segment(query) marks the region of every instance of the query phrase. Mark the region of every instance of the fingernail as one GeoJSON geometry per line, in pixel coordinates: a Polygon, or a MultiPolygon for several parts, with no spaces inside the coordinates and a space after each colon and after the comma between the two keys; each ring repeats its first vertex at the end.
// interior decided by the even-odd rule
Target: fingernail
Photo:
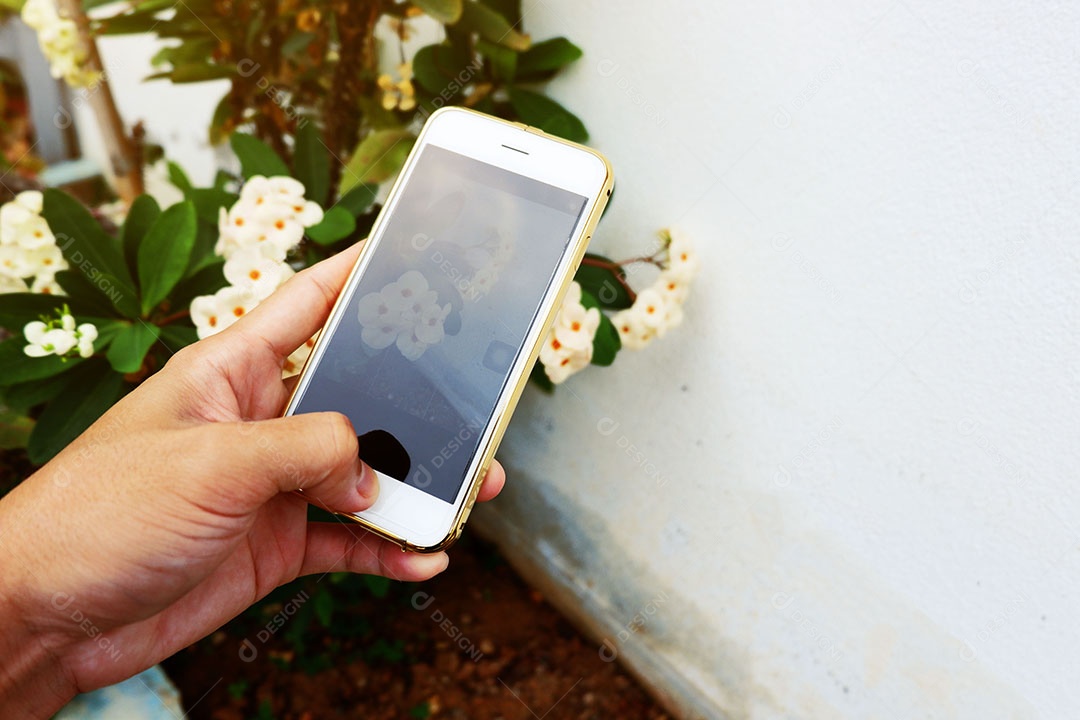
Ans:
{"type": "Polygon", "coordinates": [[[369,506],[374,503],[378,496],[379,492],[379,483],[377,475],[370,466],[365,463],[361,463],[361,469],[360,476],[357,481],[357,492],[361,497],[369,506]]]}

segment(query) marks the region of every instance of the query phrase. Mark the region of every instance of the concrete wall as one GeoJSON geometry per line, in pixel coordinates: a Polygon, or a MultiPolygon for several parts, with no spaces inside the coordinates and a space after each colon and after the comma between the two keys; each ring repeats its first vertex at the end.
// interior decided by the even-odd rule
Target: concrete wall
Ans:
{"type": "MultiPolygon", "coordinates": [[[[1079,263],[1076,198],[1080,97],[1075,51],[1080,8],[998,0],[960,5],[911,0],[825,3],[584,2],[526,0],[528,29],[538,38],[566,33],[588,52],[554,91],[583,117],[620,177],[617,199],[595,242],[596,249],[624,255],[647,244],[654,229],[674,223],[699,241],[706,269],[688,304],[686,325],[654,347],[573,379],[551,399],[531,393],[522,405],[502,454],[512,476],[504,499],[477,514],[476,528],[496,537],[519,566],[597,636],[598,664],[616,654],[690,717],[1067,718],[1080,710],[1076,669],[1080,489],[1077,485],[1079,263]]],[[[197,144],[218,94],[205,88],[127,85],[117,90],[128,117],[143,117],[185,162],[212,168],[214,158],[197,144]]],[[[132,78],[150,50],[122,39],[105,47],[132,78]]]]}
{"type": "Polygon", "coordinates": [[[672,223],[699,240],[706,269],[687,306],[687,325],[652,348],[571,380],[553,400],[533,395],[520,409],[502,455],[512,474],[507,496],[479,518],[565,607],[578,607],[599,638],[627,635],[620,657],[677,696],[675,704],[706,717],[1016,718],[1077,716],[1078,575],[1078,338],[1080,279],[1076,201],[1080,92],[1074,42],[1080,34],[1080,8],[1016,2],[712,3],[536,3],[527,20],[536,37],[567,33],[589,54],[556,88],[557,95],[586,118],[596,144],[610,155],[618,176],[616,203],[595,239],[597,249],[624,256],[647,243],[652,229],[672,223]]]}

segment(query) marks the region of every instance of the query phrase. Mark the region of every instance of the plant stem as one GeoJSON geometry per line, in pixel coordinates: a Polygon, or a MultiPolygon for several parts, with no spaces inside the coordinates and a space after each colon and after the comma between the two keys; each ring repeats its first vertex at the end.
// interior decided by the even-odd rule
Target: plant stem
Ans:
{"type": "Polygon", "coordinates": [[[80,0],[58,0],[58,7],[61,15],[74,21],[78,29],[79,40],[85,47],[87,54],[86,66],[101,74],[94,85],[86,89],[86,98],[96,117],[107,153],[118,196],[128,207],[144,190],[143,176],[137,145],[127,133],[118,109],[94,38],[90,30],[89,22],[80,0]]]}

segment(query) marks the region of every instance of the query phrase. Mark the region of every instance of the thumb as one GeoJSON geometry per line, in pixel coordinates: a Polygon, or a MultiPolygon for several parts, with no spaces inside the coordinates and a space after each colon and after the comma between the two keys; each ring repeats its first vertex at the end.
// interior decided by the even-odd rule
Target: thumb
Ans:
{"type": "Polygon", "coordinates": [[[204,427],[214,438],[211,447],[224,444],[223,452],[207,454],[218,458],[215,475],[228,475],[229,485],[220,489],[223,501],[227,498],[232,506],[223,510],[252,512],[280,493],[302,490],[307,500],[331,510],[350,513],[369,508],[378,495],[378,480],[373,470],[359,459],[357,437],[349,419],[340,413],[320,412],[254,422],[214,423],[204,427]],[[222,469],[219,458],[227,458],[222,469]]]}

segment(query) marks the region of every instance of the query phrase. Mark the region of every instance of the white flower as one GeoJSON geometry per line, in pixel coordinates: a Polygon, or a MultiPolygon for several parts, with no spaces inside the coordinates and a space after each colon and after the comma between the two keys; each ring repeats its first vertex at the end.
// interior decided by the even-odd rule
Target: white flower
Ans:
{"type": "Polygon", "coordinates": [[[591,345],[587,352],[574,352],[560,343],[553,333],[549,333],[548,337],[540,353],[540,360],[544,367],[545,373],[554,384],[560,384],[572,375],[587,366],[591,360],[592,350],[591,345]]]}
{"type": "Polygon", "coordinates": [[[24,292],[28,290],[35,293],[63,295],[63,291],[55,281],[55,273],[69,267],[56,243],[56,239],[47,222],[40,214],[42,206],[42,194],[36,191],[27,191],[19,194],[10,202],[0,207],[0,286],[0,292],[24,292]],[[32,278],[29,289],[24,280],[32,278]]]}
{"type": "Polygon", "coordinates": [[[403,356],[412,361],[419,359],[427,348],[442,341],[445,335],[444,321],[451,310],[451,304],[439,305],[437,293],[429,288],[428,282],[422,273],[412,270],[404,273],[395,281],[389,283],[378,292],[368,293],[359,300],[357,308],[358,319],[362,327],[361,340],[373,350],[381,350],[395,344],[403,356]]]}
{"type": "Polygon", "coordinates": [[[24,336],[29,343],[39,345],[49,327],[43,321],[33,321],[25,325],[23,330],[24,336]]]}
{"type": "Polygon", "coordinates": [[[44,357],[51,354],[67,358],[74,349],[82,358],[90,357],[94,351],[93,341],[98,337],[97,327],[90,323],[76,324],[75,318],[68,312],[66,305],[55,320],[43,321],[34,321],[26,324],[22,330],[28,344],[23,349],[25,354],[30,357],[44,357]]]}
{"type": "Polygon", "coordinates": [[[287,263],[275,261],[266,257],[257,248],[244,248],[230,256],[224,266],[224,276],[232,286],[250,289],[260,301],[265,299],[290,277],[295,273],[287,263]]]}
{"type": "Polygon", "coordinates": [[[200,339],[214,335],[229,327],[258,304],[258,299],[252,289],[227,286],[217,291],[214,295],[199,296],[192,301],[190,308],[191,317],[200,339]]]}
{"type": "Polygon", "coordinates": [[[623,347],[630,349],[640,349],[644,347],[656,337],[656,333],[654,329],[645,324],[640,316],[640,310],[636,305],[628,309],[623,310],[615,314],[611,319],[619,335],[623,347]]]}
{"type": "Polygon", "coordinates": [[[0,294],[27,292],[29,289],[24,281],[20,278],[10,277],[0,272],[0,294]]]}
{"type": "Polygon", "coordinates": [[[445,335],[444,322],[451,309],[451,305],[447,304],[441,307],[436,304],[431,304],[423,311],[412,331],[417,339],[429,345],[433,345],[441,342],[445,335]]]}
{"type": "Polygon", "coordinates": [[[413,305],[417,298],[424,296],[429,290],[429,285],[423,274],[415,270],[411,270],[402,274],[399,279],[385,286],[381,292],[383,298],[391,308],[400,312],[413,305]]]}
{"type": "Polygon", "coordinates": [[[540,353],[540,359],[549,378],[555,384],[563,383],[570,375],[588,366],[592,359],[594,338],[601,320],[600,311],[596,308],[586,308],[581,304],[582,292],[580,285],[576,282],[572,282],[567,292],[552,328],[540,353]]]}
{"type": "Polygon", "coordinates": [[[700,266],[700,261],[692,242],[688,237],[679,232],[670,231],[670,243],[668,247],[668,272],[673,276],[688,282],[696,275],[700,266]]]}
{"type": "Polygon", "coordinates": [[[223,208],[219,211],[219,238],[214,251],[227,259],[242,249],[257,248],[268,259],[280,262],[303,240],[304,229],[322,221],[324,213],[317,203],[305,200],[303,184],[292,178],[282,176],[276,177],[252,176],[242,186],[239,200],[228,211],[223,208]]]}
{"type": "Polygon", "coordinates": [[[22,20],[37,32],[40,46],[50,65],[50,71],[53,77],[62,78],[72,87],[88,87],[98,80],[99,74],[85,67],[87,59],[87,50],[77,31],[77,26],[73,20],[59,16],[54,0],[26,0],[21,12],[22,20]]]}
{"type": "Polygon", "coordinates": [[[658,330],[663,327],[666,310],[664,297],[655,289],[651,287],[642,291],[638,294],[633,306],[641,323],[653,330],[658,330]]]}
{"type": "Polygon", "coordinates": [[[568,305],[564,303],[558,315],[553,329],[555,336],[560,343],[572,351],[582,351],[592,347],[594,338],[600,323],[600,311],[596,308],[586,309],[582,304],[568,305]]]}
{"type": "Polygon", "coordinates": [[[317,333],[287,357],[283,365],[283,377],[287,377],[299,373],[309,357],[318,337],[317,333]]]}
{"type": "Polygon", "coordinates": [[[689,291],[689,281],[666,270],[661,272],[652,286],[664,299],[666,303],[671,304],[680,305],[685,301],[689,291]]]}

